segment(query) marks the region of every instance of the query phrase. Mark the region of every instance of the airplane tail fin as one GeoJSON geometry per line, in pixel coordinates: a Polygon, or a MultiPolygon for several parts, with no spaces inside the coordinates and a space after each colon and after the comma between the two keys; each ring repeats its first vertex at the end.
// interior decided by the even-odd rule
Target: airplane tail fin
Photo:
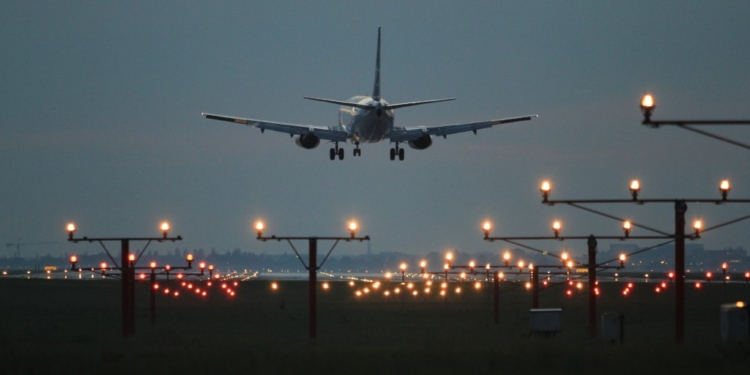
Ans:
{"type": "Polygon", "coordinates": [[[381,29],[379,25],[378,30],[377,52],[376,61],[376,67],[375,80],[372,97],[375,101],[380,101],[381,98],[380,93],[380,55],[381,33],[381,29]]]}

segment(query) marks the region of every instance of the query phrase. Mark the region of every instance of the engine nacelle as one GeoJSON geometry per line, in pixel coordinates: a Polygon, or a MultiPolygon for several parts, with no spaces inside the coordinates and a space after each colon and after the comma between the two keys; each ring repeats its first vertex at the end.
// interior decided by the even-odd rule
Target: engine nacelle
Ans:
{"type": "Polygon", "coordinates": [[[308,149],[312,149],[318,146],[320,142],[320,138],[315,135],[310,133],[311,134],[305,134],[297,136],[295,140],[296,145],[303,148],[308,149]]]}
{"type": "Polygon", "coordinates": [[[421,137],[415,140],[407,142],[410,148],[419,150],[423,150],[431,146],[433,142],[432,141],[432,136],[426,134],[421,137]]]}

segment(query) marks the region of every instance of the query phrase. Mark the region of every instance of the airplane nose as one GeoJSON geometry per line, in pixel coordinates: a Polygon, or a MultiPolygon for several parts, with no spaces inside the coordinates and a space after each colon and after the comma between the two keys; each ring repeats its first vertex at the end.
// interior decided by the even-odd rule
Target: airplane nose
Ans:
{"type": "Polygon", "coordinates": [[[382,116],[382,109],[380,108],[379,107],[376,111],[376,114],[378,117],[382,116]]]}

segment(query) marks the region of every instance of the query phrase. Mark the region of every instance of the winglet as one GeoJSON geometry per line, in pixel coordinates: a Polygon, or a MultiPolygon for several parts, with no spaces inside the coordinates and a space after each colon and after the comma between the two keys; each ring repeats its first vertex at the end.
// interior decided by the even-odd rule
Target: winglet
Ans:
{"type": "Polygon", "coordinates": [[[372,98],[376,101],[380,101],[381,97],[380,96],[380,55],[381,33],[381,29],[379,25],[378,30],[377,50],[376,61],[376,66],[375,81],[374,85],[372,98]]]}

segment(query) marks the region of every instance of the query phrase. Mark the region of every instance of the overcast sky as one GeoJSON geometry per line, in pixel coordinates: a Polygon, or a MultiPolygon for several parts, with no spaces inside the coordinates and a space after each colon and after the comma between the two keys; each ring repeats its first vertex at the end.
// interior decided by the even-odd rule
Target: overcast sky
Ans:
{"type": "MultiPolygon", "coordinates": [[[[750,151],[672,127],[653,129],[640,125],[639,97],[651,92],[658,100],[654,118],[750,118],[750,2],[744,1],[518,1],[458,2],[423,1],[333,2],[5,1],[0,17],[0,235],[1,243],[56,241],[60,244],[23,247],[22,255],[98,251],[98,245],[66,244],[65,223],[76,222],[80,236],[158,236],[158,223],[167,219],[184,242],[151,246],[156,250],[211,248],[273,253],[290,252],[286,244],[256,242],[252,222],[263,218],[269,235],[346,235],[346,222],[355,217],[372,240],[372,252],[395,251],[422,253],[452,249],[470,253],[502,250],[504,244],[483,242],[480,225],[485,218],[494,221],[493,235],[551,235],[550,222],[562,219],[565,235],[620,235],[620,223],[568,207],[540,205],[539,183],[546,178],[553,182],[552,199],[629,198],[628,181],[640,178],[643,198],[718,198],[720,179],[732,180],[731,198],[750,198],[750,151]],[[329,161],[327,143],[313,150],[300,149],[288,135],[204,119],[200,112],[318,125],[336,124],[337,106],[303,100],[303,96],[343,99],[372,92],[378,26],[382,26],[382,97],[391,102],[457,97],[456,101],[396,110],[397,126],[435,125],[537,114],[539,119],[438,139],[424,152],[407,148],[405,162],[389,161],[387,142],[363,145],[362,157],[353,158],[347,144],[345,161],[329,161]]],[[[671,204],[595,206],[594,208],[669,232],[674,230],[671,204]]],[[[750,205],[691,204],[687,213],[688,222],[700,216],[709,227],[750,213],[750,205]]],[[[749,222],[706,233],[701,241],[708,249],[750,245],[749,222]]],[[[714,132],[750,144],[750,127],[721,127],[714,132]]],[[[555,252],[565,247],[582,255],[585,242],[529,244],[555,252]]],[[[339,245],[336,254],[364,254],[367,245],[339,245]]]]}

